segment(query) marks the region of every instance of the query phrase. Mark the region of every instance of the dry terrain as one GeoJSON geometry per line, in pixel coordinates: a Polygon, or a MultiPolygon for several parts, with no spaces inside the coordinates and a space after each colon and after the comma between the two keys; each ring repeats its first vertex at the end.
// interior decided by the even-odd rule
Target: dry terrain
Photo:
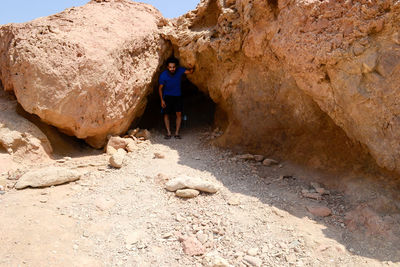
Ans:
{"type": "MultiPolygon", "coordinates": [[[[310,190],[310,181],[317,180],[320,174],[306,170],[285,161],[269,167],[256,162],[241,159],[230,151],[217,149],[207,143],[212,135],[209,128],[202,127],[195,129],[184,129],[182,140],[164,140],[161,132],[153,131],[151,140],[137,142],[136,152],[127,154],[122,169],[111,168],[108,163],[109,156],[86,147],[72,156],[46,165],[56,165],[78,170],[84,174],[80,180],[72,183],[40,189],[7,190],[0,197],[0,230],[0,266],[230,266],[314,266],[399,266],[400,254],[399,243],[390,243],[393,237],[365,234],[359,228],[351,232],[346,225],[344,216],[352,204],[339,192],[332,190],[317,200],[304,197],[301,191],[310,190]],[[164,189],[165,182],[179,175],[197,177],[217,184],[221,188],[214,194],[203,193],[192,199],[179,198],[164,189]],[[329,208],[332,214],[326,217],[313,215],[306,209],[317,205],[329,208]]],[[[37,165],[31,168],[46,167],[37,165]]]]}

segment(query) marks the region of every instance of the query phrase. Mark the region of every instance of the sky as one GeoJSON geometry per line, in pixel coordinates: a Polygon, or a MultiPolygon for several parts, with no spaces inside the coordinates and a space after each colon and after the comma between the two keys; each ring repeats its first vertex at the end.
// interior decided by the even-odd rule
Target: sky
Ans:
{"type": "MultiPolygon", "coordinates": [[[[86,4],[90,0],[2,0],[0,11],[0,24],[27,22],[36,18],[46,16],[60,12],[67,8],[74,6],[80,6],[86,4]]],[[[201,0],[142,0],[136,2],[142,2],[150,4],[154,6],[167,18],[172,18],[177,17],[195,8],[200,1],[201,0]]]]}

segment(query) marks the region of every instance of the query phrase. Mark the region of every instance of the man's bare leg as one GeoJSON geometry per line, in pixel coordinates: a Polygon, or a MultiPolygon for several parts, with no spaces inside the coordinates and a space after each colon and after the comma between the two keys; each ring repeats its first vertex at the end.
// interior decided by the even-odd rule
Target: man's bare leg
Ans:
{"type": "Polygon", "coordinates": [[[179,136],[179,134],[182,118],[182,112],[176,112],[176,127],[175,136],[179,136]]]}
{"type": "Polygon", "coordinates": [[[170,136],[171,136],[170,125],[169,115],[168,114],[164,114],[164,121],[167,132],[167,135],[170,136]]]}

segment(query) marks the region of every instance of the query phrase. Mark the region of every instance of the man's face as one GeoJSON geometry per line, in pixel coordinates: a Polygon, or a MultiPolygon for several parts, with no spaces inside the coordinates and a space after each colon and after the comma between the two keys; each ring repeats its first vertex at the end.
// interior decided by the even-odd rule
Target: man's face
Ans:
{"type": "Polygon", "coordinates": [[[176,64],[174,63],[169,63],[167,67],[168,71],[172,74],[174,74],[176,70],[176,64]]]}

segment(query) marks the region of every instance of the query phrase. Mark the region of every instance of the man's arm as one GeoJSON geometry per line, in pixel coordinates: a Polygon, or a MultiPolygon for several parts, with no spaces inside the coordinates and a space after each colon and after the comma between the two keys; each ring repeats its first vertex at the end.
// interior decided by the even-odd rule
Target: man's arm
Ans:
{"type": "Polygon", "coordinates": [[[187,74],[192,74],[193,73],[195,69],[194,66],[189,65],[188,69],[187,67],[184,73],[187,74]]]}
{"type": "Polygon", "coordinates": [[[165,85],[161,84],[159,86],[159,95],[161,100],[161,104],[162,108],[165,108],[166,106],[165,101],[163,99],[163,95],[162,90],[164,86],[165,85]]]}

